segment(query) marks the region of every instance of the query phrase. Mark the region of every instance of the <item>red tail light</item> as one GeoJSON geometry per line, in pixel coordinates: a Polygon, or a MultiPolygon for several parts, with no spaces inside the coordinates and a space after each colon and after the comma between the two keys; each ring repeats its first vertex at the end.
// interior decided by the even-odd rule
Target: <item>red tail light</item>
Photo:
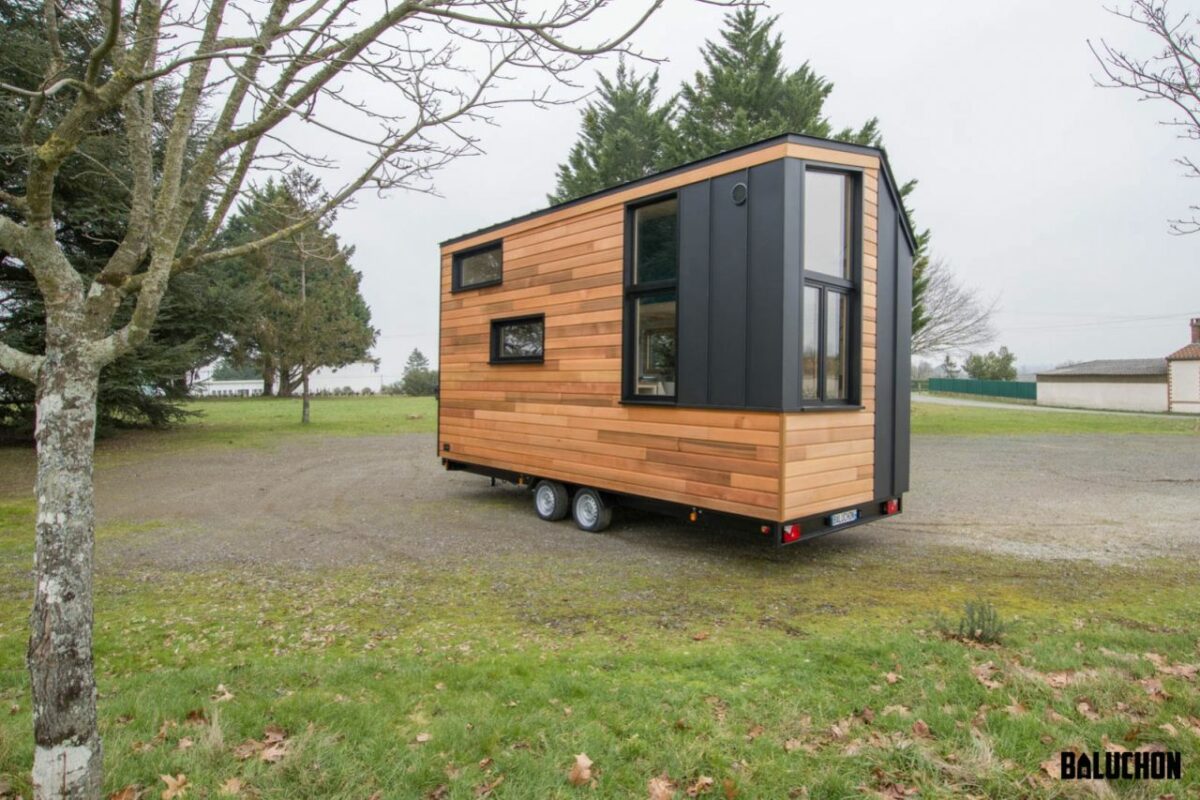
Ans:
{"type": "Polygon", "coordinates": [[[894,498],[887,500],[884,504],[884,514],[889,515],[898,513],[899,509],[899,500],[894,498]]]}
{"type": "Polygon", "coordinates": [[[789,543],[797,541],[801,538],[801,525],[795,523],[791,524],[783,525],[782,538],[783,543],[789,543]]]}

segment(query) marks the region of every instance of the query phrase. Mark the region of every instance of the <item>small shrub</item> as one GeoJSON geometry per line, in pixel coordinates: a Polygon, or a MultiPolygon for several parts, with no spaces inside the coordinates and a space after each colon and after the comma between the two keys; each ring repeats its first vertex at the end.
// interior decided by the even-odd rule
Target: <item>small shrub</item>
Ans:
{"type": "Polygon", "coordinates": [[[1004,622],[995,607],[990,602],[979,600],[966,602],[962,614],[956,624],[941,616],[936,623],[940,632],[944,637],[986,644],[999,644],[1008,629],[1008,624],[1004,622]]]}
{"type": "Polygon", "coordinates": [[[362,396],[371,396],[375,394],[373,390],[369,387],[364,387],[359,394],[362,396]]]}

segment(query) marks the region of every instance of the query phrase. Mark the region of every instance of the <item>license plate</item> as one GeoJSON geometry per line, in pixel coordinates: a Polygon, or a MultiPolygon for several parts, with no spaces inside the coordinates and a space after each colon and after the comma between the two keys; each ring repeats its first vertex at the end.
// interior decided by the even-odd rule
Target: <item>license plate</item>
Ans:
{"type": "Polygon", "coordinates": [[[837,513],[830,516],[828,521],[829,527],[834,527],[857,521],[860,514],[859,510],[855,509],[837,513]]]}

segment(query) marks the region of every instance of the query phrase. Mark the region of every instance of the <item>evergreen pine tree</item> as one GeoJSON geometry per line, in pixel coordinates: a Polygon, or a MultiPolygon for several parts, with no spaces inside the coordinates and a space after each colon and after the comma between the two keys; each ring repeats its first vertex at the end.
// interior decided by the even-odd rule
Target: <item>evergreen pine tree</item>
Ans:
{"type": "Polygon", "coordinates": [[[836,132],[822,110],[834,84],[815,72],[807,62],[792,71],[785,66],[782,37],[773,31],[777,17],[760,18],[755,8],[744,8],[728,16],[719,42],[708,40],[703,49],[705,69],[696,73],[692,83],[683,85],[679,98],[679,109],[673,153],[676,163],[688,162],[784,133],[795,133],[876,145],[879,138],[877,119],[871,118],[859,130],[846,129],[836,132]]]}
{"type": "Polygon", "coordinates": [[[559,166],[557,189],[547,198],[553,203],[562,202],[651,174],[668,166],[668,147],[671,137],[670,122],[673,110],[673,99],[658,106],[658,72],[639,76],[621,60],[613,79],[600,75],[599,98],[584,109],[579,139],[569,153],[567,162],[559,166]]]}

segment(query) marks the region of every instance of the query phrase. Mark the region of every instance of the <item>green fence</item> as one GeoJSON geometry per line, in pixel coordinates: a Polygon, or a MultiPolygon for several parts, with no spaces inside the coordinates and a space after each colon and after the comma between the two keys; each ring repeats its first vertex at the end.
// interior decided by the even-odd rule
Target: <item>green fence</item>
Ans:
{"type": "Polygon", "coordinates": [[[1031,400],[1037,400],[1037,386],[1036,382],[937,378],[931,378],[928,382],[928,389],[932,392],[943,392],[1031,400]]]}

